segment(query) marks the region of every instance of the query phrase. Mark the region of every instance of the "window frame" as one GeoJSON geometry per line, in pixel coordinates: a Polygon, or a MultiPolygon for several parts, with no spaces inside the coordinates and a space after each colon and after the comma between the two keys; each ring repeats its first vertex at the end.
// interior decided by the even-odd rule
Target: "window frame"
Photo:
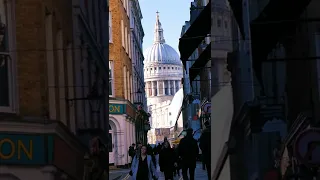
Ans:
{"type": "Polygon", "coordinates": [[[124,31],[125,35],[125,50],[127,54],[128,52],[128,29],[125,25],[124,31]]]}
{"type": "Polygon", "coordinates": [[[124,35],[125,37],[124,32],[124,22],[125,21],[121,20],[121,28],[122,42],[122,47],[125,48],[125,38],[124,35]]]}
{"type": "Polygon", "coordinates": [[[219,18],[217,20],[217,27],[220,28],[222,27],[222,20],[223,19],[219,18]]]}
{"type": "Polygon", "coordinates": [[[115,90],[114,83],[115,85],[114,78],[114,61],[110,60],[109,61],[109,70],[111,70],[111,78],[109,75],[109,80],[108,85],[110,86],[110,79],[111,81],[111,87],[112,85],[111,89],[112,91],[110,95],[110,87],[109,89],[109,97],[114,97],[115,95],[115,90]]]}
{"type": "Polygon", "coordinates": [[[5,2],[4,0],[4,4],[6,15],[6,22],[8,34],[8,51],[6,52],[1,52],[1,53],[9,56],[9,59],[7,60],[8,64],[8,86],[9,106],[0,106],[0,112],[9,113],[18,113],[18,99],[15,95],[17,94],[17,90],[15,85],[16,83],[16,67],[17,69],[16,60],[16,52],[11,51],[16,47],[15,39],[16,37],[15,22],[16,24],[15,15],[15,1],[11,0],[6,0],[5,2]]]}
{"type": "Polygon", "coordinates": [[[112,29],[112,14],[110,10],[109,11],[109,24],[108,22],[109,30],[109,43],[113,43],[113,39],[112,36],[113,38],[112,29]]]}

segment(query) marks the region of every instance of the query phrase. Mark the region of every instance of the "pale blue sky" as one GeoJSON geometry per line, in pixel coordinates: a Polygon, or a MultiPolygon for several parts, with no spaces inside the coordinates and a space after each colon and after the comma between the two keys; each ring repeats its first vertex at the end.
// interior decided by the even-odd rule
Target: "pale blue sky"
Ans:
{"type": "Polygon", "coordinates": [[[190,4],[192,0],[139,0],[142,13],[143,17],[142,22],[145,34],[143,45],[144,50],[153,44],[153,35],[156,16],[156,11],[159,11],[160,21],[164,30],[164,37],[167,44],[171,46],[179,53],[178,49],[178,45],[182,27],[186,21],[190,20],[190,4]]]}

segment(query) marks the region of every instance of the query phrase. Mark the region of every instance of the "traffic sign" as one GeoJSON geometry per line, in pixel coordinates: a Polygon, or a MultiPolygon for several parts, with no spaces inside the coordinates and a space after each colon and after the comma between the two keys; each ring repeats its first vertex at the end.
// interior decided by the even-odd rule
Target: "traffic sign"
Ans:
{"type": "Polygon", "coordinates": [[[318,128],[310,128],[300,133],[297,138],[295,142],[294,147],[296,157],[299,161],[307,166],[319,166],[320,164],[320,129],[318,128]]]}

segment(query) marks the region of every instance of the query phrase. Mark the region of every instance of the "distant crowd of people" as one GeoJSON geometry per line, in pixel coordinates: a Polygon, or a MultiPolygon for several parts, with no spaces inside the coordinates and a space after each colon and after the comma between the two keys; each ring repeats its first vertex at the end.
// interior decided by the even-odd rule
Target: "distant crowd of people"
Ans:
{"type": "Polygon", "coordinates": [[[197,158],[199,154],[199,147],[202,152],[202,159],[204,167],[203,168],[207,170],[208,179],[210,179],[211,169],[210,160],[211,162],[211,148],[210,150],[211,142],[211,137],[209,128],[203,131],[201,136],[199,140],[199,145],[198,147],[198,141],[193,138],[193,129],[189,128],[185,137],[181,139],[179,145],[173,144],[172,148],[169,141],[165,138],[163,143],[157,145],[153,148],[150,144],[146,145],[142,145],[139,141],[137,144],[133,144],[129,147],[129,151],[128,153],[131,158],[131,170],[129,173],[132,180],[157,180],[159,177],[157,170],[157,164],[160,168],[160,171],[164,174],[165,180],[173,180],[173,178],[180,175],[180,170],[182,170],[182,176],[184,180],[195,180],[195,170],[196,166],[197,158]],[[158,156],[158,162],[156,161],[158,156]]]}

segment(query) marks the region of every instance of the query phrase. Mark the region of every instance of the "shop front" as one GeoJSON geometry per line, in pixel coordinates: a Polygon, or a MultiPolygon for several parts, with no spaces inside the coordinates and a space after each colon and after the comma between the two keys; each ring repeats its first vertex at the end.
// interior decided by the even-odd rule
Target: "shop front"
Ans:
{"type": "Polygon", "coordinates": [[[110,100],[109,103],[109,135],[108,133],[109,139],[108,145],[109,157],[109,165],[120,166],[124,166],[128,164],[131,160],[127,153],[129,148],[131,144],[136,143],[136,132],[137,130],[135,124],[136,108],[129,101],[123,100],[110,100]]]}
{"type": "MultiPolygon", "coordinates": [[[[19,123],[15,122],[6,124],[6,131],[4,132],[2,127],[0,134],[0,160],[1,164],[0,169],[0,179],[30,180],[30,178],[34,180],[78,180],[83,179],[83,172],[84,162],[83,160],[85,149],[74,137],[69,135],[58,123],[44,124],[37,124],[19,123]]],[[[4,127],[3,122],[0,126],[4,127]]]]}

